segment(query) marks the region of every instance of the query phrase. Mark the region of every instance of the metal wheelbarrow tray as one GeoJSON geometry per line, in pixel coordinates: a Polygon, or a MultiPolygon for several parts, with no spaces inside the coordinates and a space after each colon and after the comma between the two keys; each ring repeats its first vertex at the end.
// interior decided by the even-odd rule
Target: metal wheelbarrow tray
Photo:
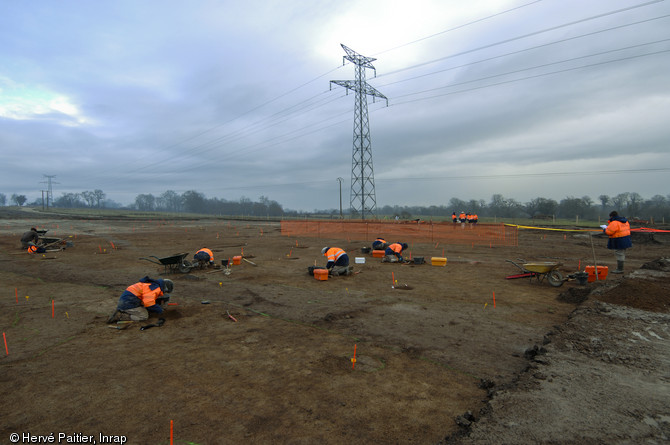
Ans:
{"type": "Polygon", "coordinates": [[[148,257],[142,257],[138,259],[140,259],[149,261],[156,264],[163,265],[165,273],[175,273],[177,272],[186,273],[190,272],[191,268],[193,267],[191,263],[184,259],[189,253],[182,253],[180,254],[175,254],[171,256],[167,257],[160,258],[156,256],[151,255],[148,257]]]}
{"type": "Polygon", "coordinates": [[[511,260],[505,260],[508,262],[516,266],[523,273],[506,276],[506,279],[511,279],[528,277],[532,280],[534,277],[538,282],[542,282],[546,276],[548,282],[551,286],[558,287],[562,286],[565,280],[562,274],[557,269],[563,264],[558,262],[528,262],[522,259],[518,259],[519,263],[511,260]]]}

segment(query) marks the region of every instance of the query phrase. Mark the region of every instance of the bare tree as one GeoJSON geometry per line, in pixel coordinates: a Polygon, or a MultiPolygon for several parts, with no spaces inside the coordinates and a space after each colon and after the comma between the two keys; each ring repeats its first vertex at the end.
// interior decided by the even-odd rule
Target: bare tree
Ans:
{"type": "Polygon", "coordinates": [[[25,195],[21,195],[13,194],[11,197],[11,201],[17,205],[17,206],[21,206],[26,202],[27,198],[25,195]]]}

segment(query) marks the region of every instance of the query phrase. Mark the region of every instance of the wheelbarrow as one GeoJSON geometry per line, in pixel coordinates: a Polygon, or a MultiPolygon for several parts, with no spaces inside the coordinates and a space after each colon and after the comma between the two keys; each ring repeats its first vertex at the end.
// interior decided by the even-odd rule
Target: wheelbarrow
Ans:
{"type": "Polygon", "coordinates": [[[541,282],[546,278],[549,284],[554,287],[558,287],[562,286],[565,280],[562,274],[557,269],[563,264],[556,262],[528,262],[522,259],[517,259],[518,262],[510,260],[505,260],[514,265],[521,271],[521,273],[507,276],[506,279],[512,279],[528,277],[531,281],[535,278],[537,282],[541,282]]]}
{"type": "Polygon", "coordinates": [[[177,271],[182,273],[186,273],[190,272],[193,266],[189,261],[185,260],[185,258],[189,253],[184,253],[182,254],[175,254],[171,256],[162,258],[157,257],[152,255],[148,257],[142,257],[138,259],[149,261],[156,264],[163,265],[165,273],[176,273],[177,271]]]}

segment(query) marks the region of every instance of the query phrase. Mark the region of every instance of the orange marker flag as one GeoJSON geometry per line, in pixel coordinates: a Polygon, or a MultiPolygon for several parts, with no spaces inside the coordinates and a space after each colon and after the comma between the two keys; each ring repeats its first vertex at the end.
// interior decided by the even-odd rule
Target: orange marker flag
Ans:
{"type": "Polygon", "coordinates": [[[8,350],[7,343],[6,339],[5,332],[3,332],[3,338],[6,351],[6,355],[9,355],[8,350]]]}
{"type": "Polygon", "coordinates": [[[357,345],[355,343],[354,348],[354,354],[352,360],[351,358],[352,364],[352,370],[354,369],[356,361],[356,347],[357,345]]]}
{"type": "Polygon", "coordinates": [[[54,301],[52,298],[52,318],[56,317],[55,316],[55,312],[54,301]]]}
{"type": "Polygon", "coordinates": [[[493,304],[494,308],[496,307],[495,294],[495,292],[493,292],[493,304]]]}

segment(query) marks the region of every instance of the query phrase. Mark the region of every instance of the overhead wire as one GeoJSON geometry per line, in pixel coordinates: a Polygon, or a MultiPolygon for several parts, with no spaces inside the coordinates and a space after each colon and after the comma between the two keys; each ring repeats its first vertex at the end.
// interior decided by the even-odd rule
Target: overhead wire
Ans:
{"type": "MultiPolygon", "coordinates": [[[[464,81],[398,96],[400,98],[413,96],[456,86],[459,86],[519,73],[545,67],[610,53],[653,44],[670,41],[670,39],[664,39],[658,41],[650,42],[602,52],[571,58],[549,63],[534,66],[526,68],[464,81]]],[[[486,85],[463,90],[436,95],[426,98],[409,101],[393,103],[390,105],[399,105],[426,99],[430,99],[447,95],[472,91],[479,89],[541,77],[586,68],[627,60],[670,52],[670,49],[666,49],[643,54],[639,54],[606,61],[598,62],[539,74],[486,85]]]]}
{"type": "MultiPolygon", "coordinates": [[[[195,155],[200,155],[222,148],[224,144],[238,141],[285,122],[292,118],[309,112],[340,99],[342,96],[324,98],[321,106],[316,103],[308,104],[311,100],[322,95],[322,92],[303,101],[285,108],[244,127],[225,134],[221,136],[188,148],[183,152],[158,162],[162,163],[195,155]]],[[[662,0],[656,0],[604,13],[489,44],[404,68],[380,75],[381,78],[434,63],[558,29],[661,2],[662,0]]],[[[315,128],[319,123],[307,125],[268,139],[221,153],[215,160],[227,160],[250,154],[285,143],[347,121],[338,121],[331,124],[315,128]]],[[[559,73],[661,53],[667,51],[659,51],[654,53],[633,56],[545,73],[447,93],[401,102],[393,102],[390,106],[399,106],[412,102],[506,84],[559,73]]],[[[340,66],[327,72],[247,111],[223,123],[164,147],[166,149],[181,146],[202,136],[229,124],[282,98],[341,68],[340,66]]],[[[625,49],[621,48],[600,53],[583,56],[468,81],[419,92],[409,93],[395,98],[403,98],[464,84],[476,82],[584,58],[625,49]]],[[[661,16],[645,20],[580,35],[469,63],[464,66],[505,57],[522,52],[572,40],[632,25],[668,17],[661,16]]],[[[543,1],[538,0],[502,12],[389,49],[376,54],[381,54],[403,47],[506,13],[543,1]]],[[[386,84],[387,85],[403,82],[453,69],[449,69],[435,72],[386,84]]],[[[196,165],[200,166],[213,162],[209,159],[196,165]]],[[[333,120],[345,113],[327,118],[333,120]]],[[[194,166],[187,169],[199,168],[194,166]]]]}
{"type": "MultiPolygon", "coordinates": [[[[595,56],[649,44],[661,42],[666,40],[651,42],[588,55],[545,64],[486,77],[458,83],[419,92],[410,93],[395,97],[398,98],[407,97],[445,88],[471,83],[544,67],[595,56]]],[[[662,53],[663,51],[643,55],[621,58],[610,61],[584,65],[567,69],[555,71],[508,81],[491,84],[428,97],[401,102],[394,102],[390,106],[396,106],[446,95],[471,91],[489,87],[497,86],[508,83],[517,82],[551,74],[555,74],[617,61],[621,61],[633,58],[662,53]]],[[[571,22],[571,24],[582,23],[586,21],[633,9],[645,5],[656,3],[662,0],[655,0],[641,5],[637,5],[612,11],[571,22]]],[[[301,135],[297,135],[285,141],[278,140],[280,138],[274,137],[267,141],[254,144],[256,148],[255,152],[267,148],[278,145],[289,140],[294,140],[301,135]]],[[[569,38],[537,46],[541,47],[603,32],[607,30],[601,30],[569,38]]],[[[666,15],[606,29],[609,30],[645,23],[649,21],[668,17],[670,15],[666,15]]],[[[492,59],[499,58],[526,50],[517,51],[503,55],[490,58],[492,59]]],[[[546,30],[541,30],[533,33],[525,34],[524,36],[536,35],[537,33],[546,32],[546,30]]],[[[547,28],[553,30],[563,27],[563,25],[555,27],[547,28]]],[[[522,37],[504,40],[506,41],[517,40],[522,37]]],[[[312,131],[303,134],[303,136],[314,133],[312,131]]],[[[487,45],[479,48],[487,48],[492,45],[487,45]]],[[[463,53],[468,53],[473,51],[467,51],[463,53]]],[[[300,130],[291,131],[294,133],[300,130]]],[[[244,151],[241,148],[239,152],[244,151]]]]}
{"type": "MultiPolygon", "coordinates": [[[[447,68],[403,79],[378,85],[379,88],[422,78],[458,69],[515,55],[534,50],[551,46],[586,37],[589,37],[598,34],[641,24],[660,19],[669,18],[670,14],[660,16],[638,21],[612,27],[561,39],[546,43],[525,48],[518,50],[505,53],[447,68]]],[[[383,75],[378,76],[383,78],[383,75]]]]}
{"type": "Polygon", "coordinates": [[[392,75],[396,73],[429,65],[437,62],[456,57],[491,48],[542,34],[583,23],[593,20],[629,11],[661,2],[666,0],[653,0],[644,3],[599,14],[578,20],[547,28],[524,34],[510,38],[462,51],[439,58],[417,64],[380,75],[379,77],[392,75]]]}

